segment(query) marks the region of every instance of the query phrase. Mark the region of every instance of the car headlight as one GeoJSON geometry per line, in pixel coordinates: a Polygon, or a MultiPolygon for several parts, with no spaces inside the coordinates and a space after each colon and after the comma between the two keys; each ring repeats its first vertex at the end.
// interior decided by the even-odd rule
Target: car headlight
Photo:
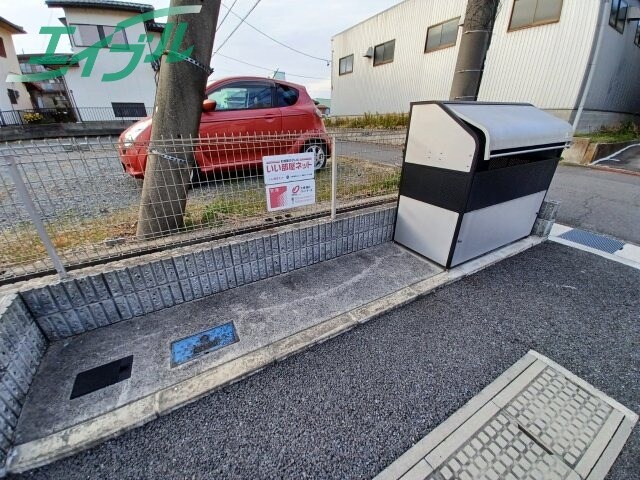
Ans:
{"type": "Polygon", "coordinates": [[[151,123],[151,118],[137,123],[130,128],[125,134],[123,144],[124,148],[129,148],[133,146],[142,132],[146,130],[151,123]]]}

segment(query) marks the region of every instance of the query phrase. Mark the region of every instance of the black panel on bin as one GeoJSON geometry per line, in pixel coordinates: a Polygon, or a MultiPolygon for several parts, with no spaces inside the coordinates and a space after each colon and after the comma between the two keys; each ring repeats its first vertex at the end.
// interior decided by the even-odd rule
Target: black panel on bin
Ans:
{"type": "Polygon", "coordinates": [[[424,166],[405,162],[400,187],[400,195],[404,196],[451,211],[463,213],[466,204],[472,177],[467,173],[424,166]]]}
{"type": "Polygon", "coordinates": [[[473,182],[469,198],[469,202],[465,211],[470,212],[547,190],[555,173],[559,158],[554,158],[521,165],[514,166],[476,173],[473,178],[473,182]]]}

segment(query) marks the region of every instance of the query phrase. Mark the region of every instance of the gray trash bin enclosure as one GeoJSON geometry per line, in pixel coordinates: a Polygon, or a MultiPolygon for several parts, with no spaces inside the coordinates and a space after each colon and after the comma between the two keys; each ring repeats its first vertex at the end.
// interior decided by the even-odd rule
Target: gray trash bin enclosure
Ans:
{"type": "Polygon", "coordinates": [[[401,182],[394,241],[447,268],[455,266],[529,235],[555,172],[563,150],[571,143],[573,132],[570,124],[528,104],[507,104],[464,102],[423,102],[412,104],[401,182]]]}

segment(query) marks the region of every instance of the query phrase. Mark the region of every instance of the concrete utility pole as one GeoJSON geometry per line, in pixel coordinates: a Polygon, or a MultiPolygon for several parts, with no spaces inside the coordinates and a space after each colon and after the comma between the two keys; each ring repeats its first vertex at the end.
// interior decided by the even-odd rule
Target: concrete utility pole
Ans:
{"type": "Polygon", "coordinates": [[[486,57],[490,44],[496,15],[500,4],[500,0],[468,0],[462,35],[453,82],[450,95],[450,100],[476,101],[479,91],[486,57]]]}
{"type": "MultiPolygon", "coordinates": [[[[163,59],[156,99],[156,110],[153,115],[151,142],[151,151],[167,155],[163,156],[150,152],[147,162],[137,229],[137,237],[147,239],[169,234],[183,227],[190,176],[195,164],[191,139],[198,136],[208,72],[186,61],[166,63],[166,54],[163,59]],[[184,163],[175,160],[180,158],[184,163]]],[[[202,6],[201,13],[169,16],[168,23],[174,25],[172,37],[167,44],[166,48],[181,52],[194,45],[190,57],[205,66],[209,65],[212,53],[221,0],[171,0],[170,7],[193,6],[202,6]],[[181,22],[187,25],[182,45],[173,45],[172,41],[181,22]]]]}

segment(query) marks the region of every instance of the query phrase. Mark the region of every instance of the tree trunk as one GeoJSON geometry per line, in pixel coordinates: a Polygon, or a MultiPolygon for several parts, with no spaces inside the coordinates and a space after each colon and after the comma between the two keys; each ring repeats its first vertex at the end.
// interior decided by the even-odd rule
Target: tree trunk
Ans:
{"type": "Polygon", "coordinates": [[[476,101],[478,96],[487,53],[490,43],[496,15],[500,4],[500,0],[468,0],[462,35],[455,72],[450,95],[450,100],[476,101]]]}
{"type": "MultiPolygon", "coordinates": [[[[184,217],[191,174],[195,164],[193,139],[197,139],[202,112],[202,106],[208,75],[206,71],[186,61],[168,63],[166,54],[162,62],[152,127],[151,141],[154,151],[184,160],[184,164],[150,152],[147,161],[137,228],[137,236],[142,239],[154,238],[175,232],[184,226],[184,217]]],[[[203,5],[199,14],[174,15],[168,18],[168,24],[174,24],[172,37],[165,47],[169,50],[183,52],[193,45],[193,49],[189,56],[204,65],[209,65],[212,52],[221,0],[171,0],[171,7],[203,5]],[[173,45],[172,41],[180,23],[188,24],[182,45],[173,45]]]]}

